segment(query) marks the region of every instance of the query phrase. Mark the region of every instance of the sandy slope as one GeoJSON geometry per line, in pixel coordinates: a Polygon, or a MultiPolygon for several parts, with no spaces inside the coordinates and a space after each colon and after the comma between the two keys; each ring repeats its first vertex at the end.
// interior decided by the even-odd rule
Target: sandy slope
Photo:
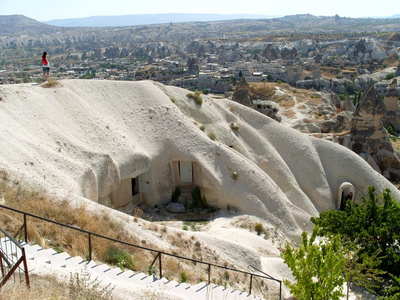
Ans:
{"type": "MultiPolygon", "coordinates": [[[[197,182],[207,197],[208,204],[222,208],[235,207],[239,213],[256,217],[267,226],[279,228],[280,239],[298,237],[303,230],[310,228],[309,217],[317,215],[319,211],[335,208],[337,204],[339,185],[345,181],[352,182],[358,195],[364,194],[368,185],[376,185],[378,192],[389,187],[398,199],[399,191],[354,153],[340,145],[300,134],[255,111],[226,99],[215,100],[204,95],[202,106],[187,97],[188,91],[175,87],[164,86],[150,81],[132,82],[68,80],[62,82],[62,87],[46,88],[29,84],[0,86],[0,167],[26,184],[42,188],[58,196],[88,202],[93,209],[98,209],[97,201],[107,205],[108,195],[118,188],[121,182],[149,171],[152,188],[146,202],[151,206],[167,203],[175,186],[171,164],[175,161],[193,161],[200,167],[200,178],[197,182]],[[238,125],[239,130],[231,130],[231,121],[238,125]],[[215,142],[208,137],[211,133],[216,134],[215,142]],[[238,174],[237,180],[232,178],[233,171],[238,174]]],[[[279,246],[231,225],[232,216],[221,216],[209,230],[195,234],[205,243],[240,266],[253,263],[260,267],[265,265],[265,257],[279,257],[279,246]]],[[[115,218],[125,218],[122,213],[115,212],[115,218]]],[[[159,239],[160,246],[166,242],[159,239]]],[[[285,269],[280,266],[273,270],[285,269]]]]}

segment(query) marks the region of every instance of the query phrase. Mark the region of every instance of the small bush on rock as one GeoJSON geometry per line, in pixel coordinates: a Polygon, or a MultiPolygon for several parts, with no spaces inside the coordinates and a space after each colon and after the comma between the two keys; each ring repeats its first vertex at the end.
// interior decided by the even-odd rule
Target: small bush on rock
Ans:
{"type": "Polygon", "coordinates": [[[208,136],[210,139],[214,141],[215,139],[216,141],[216,135],[213,133],[209,133],[208,136]]]}
{"type": "Polygon", "coordinates": [[[254,228],[258,235],[261,235],[263,232],[264,231],[263,226],[261,223],[256,223],[254,228]]]}
{"type": "Polygon", "coordinates": [[[235,131],[238,131],[239,129],[239,125],[233,122],[230,123],[230,128],[235,131]]]}
{"type": "Polygon", "coordinates": [[[205,195],[201,196],[201,192],[199,187],[195,187],[192,192],[193,205],[194,207],[202,209],[207,207],[207,203],[205,195]]]}
{"type": "Polygon", "coordinates": [[[391,135],[397,136],[397,135],[392,126],[390,125],[388,125],[387,128],[388,133],[391,135]]]}
{"type": "Polygon", "coordinates": [[[171,202],[178,202],[179,196],[181,195],[181,191],[179,187],[176,187],[174,191],[172,192],[171,197],[171,202]]]}
{"type": "Polygon", "coordinates": [[[195,102],[198,105],[202,105],[203,99],[201,97],[201,92],[199,91],[194,92],[196,93],[191,93],[187,94],[187,97],[192,98],[195,102]]]}
{"type": "Polygon", "coordinates": [[[109,246],[106,251],[106,257],[105,259],[106,263],[112,264],[117,266],[121,268],[121,269],[126,268],[133,270],[135,270],[136,266],[134,265],[136,265],[132,257],[127,251],[123,249],[119,249],[113,246],[109,246]]]}
{"type": "Polygon", "coordinates": [[[184,274],[186,273],[182,271],[180,275],[181,283],[184,283],[188,281],[188,278],[186,274],[184,274]]]}

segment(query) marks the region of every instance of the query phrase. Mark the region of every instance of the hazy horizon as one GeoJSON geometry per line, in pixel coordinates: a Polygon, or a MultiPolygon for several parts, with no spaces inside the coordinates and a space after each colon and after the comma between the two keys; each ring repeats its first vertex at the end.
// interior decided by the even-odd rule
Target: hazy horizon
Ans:
{"type": "Polygon", "coordinates": [[[102,0],[61,0],[57,1],[41,0],[34,1],[28,0],[0,0],[0,15],[10,15],[17,14],[26,16],[42,22],[60,19],[70,19],[103,16],[147,15],[156,14],[200,14],[243,15],[283,16],[301,14],[311,14],[317,16],[333,16],[337,14],[342,17],[350,17],[354,18],[369,17],[374,18],[391,17],[400,13],[400,0],[381,0],[378,5],[368,4],[360,0],[349,1],[345,0],[338,0],[334,2],[324,2],[322,6],[320,0],[306,0],[302,1],[290,0],[273,1],[269,0],[248,0],[244,2],[237,0],[222,0],[218,1],[204,0],[200,3],[183,0],[172,0],[168,1],[156,0],[151,1],[125,0],[110,1],[102,0]]]}

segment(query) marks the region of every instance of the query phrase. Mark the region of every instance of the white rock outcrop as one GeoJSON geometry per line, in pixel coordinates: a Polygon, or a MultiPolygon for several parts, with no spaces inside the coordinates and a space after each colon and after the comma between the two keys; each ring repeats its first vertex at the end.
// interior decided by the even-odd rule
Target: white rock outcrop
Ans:
{"type": "Polygon", "coordinates": [[[273,224],[278,224],[281,231],[289,237],[297,236],[310,225],[310,216],[316,216],[320,211],[339,207],[339,187],[344,182],[350,182],[354,187],[357,195],[365,194],[368,185],[376,185],[378,192],[389,187],[398,199],[400,193],[383,177],[375,171],[359,156],[342,146],[323,140],[307,136],[284,126],[258,112],[226,99],[214,99],[203,95],[201,106],[187,96],[188,91],[177,87],[166,86],[149,81],[132,82],[67,80],[62,82],[62,87],[44,88],[28,84],[1,86],[0,93],[2,100],[0,104],[0,169],[4,169],[22,182],[64,195],[68,194],[86,198],[113,207],[123,207],[135,197],[150,205],[165,204],[170,201],[171,194],[178,185],[189,196],[193,187],[199,186],[209,205],[220,207],[235,207],[238,212],[258,216],[273,224]],[[236,124],[235,129],[230,126],[232,121],[236,124]]]}

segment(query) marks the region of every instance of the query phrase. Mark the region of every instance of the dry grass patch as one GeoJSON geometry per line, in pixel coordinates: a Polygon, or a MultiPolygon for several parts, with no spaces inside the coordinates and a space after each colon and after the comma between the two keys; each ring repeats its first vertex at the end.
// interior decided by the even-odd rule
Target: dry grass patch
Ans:
{"type": "Polygon", "coordinates": [[[250,83],[250,85],[249,92],[252,97],[252,98],[257,99],[270,100],[268,99],[275,95],[276,90],[275,88],[276,84],[274,83],[268,83],[264,82],[266,83],[250,83]]]}
{"type": "Polygon", "coordinates": [[[274,101],[279,104],[280,107],[287,108],[291,108],[295,106],[295,102],[291,96],[289,95],[284,95],[280,97],[278,97],[280,98],[274,101]]]}
{"type": "MultiPolygon", "coordinates": [[[[77,207],[72,207],[69,203],[67,199],[61,200],[55,200],[43,193],[35,190],[22,188],[18,182],[9,182],[7,172],[1,172],[0,177],[4,179],[0,182],[0,197],[3,205],[7,206],[43,217],[48,219],[102,235],[127,242],[133,244],[139,244],[138,238],[130,235],[124,228],[124,224],[119,221],[112,219],[108,213],[102,213],[94,214],[89,212],[84,205],[77,207]]],[[[36,243],[45,248],[54,248],[60,251],[67,251],[72,257],[77,255],[87,258],[88,252],[88,234],[55,224],[27,216],[28,230],[28,241],[31,243],[36,243]]],[[[23,224],[23,218],[22,214],[3,209],[0,209],[0,226],[18,238],[23,239],[23,231],[20,230],[23,224]]],[[[104,261],[103,253],[106,240],[92,236],[92,258],[104,261]]]]}
{"type": "Polygon", "coordinates": [[[62,85],[62,83],[60,81],[52,79],[51,79],[46,82],[42,83],[40,86],[43,88],[50,88],[61,87],[62,85]]]}
{"type": "Polygon", "coordinates": [[[18,282],[8,281],[0,291],[0,299],[14,300],[27,299],[51,299],[55,300],[78,299],[88,299],[107,300],[112,299],[112,294],[114,287],[110,285],[100,287],[101,281],[91,276],[85,268],[84,270],[79,273],[70,274],[70,279],[66,278],[60,280],[54,275],[35,275],[37,274],[30,275],[30,288],[28,288],[25,282],[18,282]]]}
{"type": "Polygon", "coordinates": [[[294,119],[297,118],[297,115],[295,110],[291,109],[287,110],[280,112],[282,115],[288,118],[294,119]]]}
{"type": "Polygon", "coordinates": [[[4,287],[0,291],[0,299],[14,300],[29,299],[50,299],[59,300],[70,299],[66,283],[58,281],[54,275],[45,275],[41,276],[35,275],[30,275],[30,288],[28,288],[25,282],[18,282],[14,283],[12,280],[6,283],[4,287]]]}

